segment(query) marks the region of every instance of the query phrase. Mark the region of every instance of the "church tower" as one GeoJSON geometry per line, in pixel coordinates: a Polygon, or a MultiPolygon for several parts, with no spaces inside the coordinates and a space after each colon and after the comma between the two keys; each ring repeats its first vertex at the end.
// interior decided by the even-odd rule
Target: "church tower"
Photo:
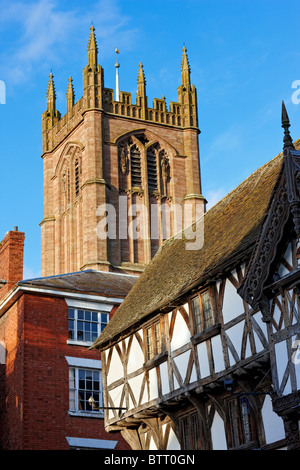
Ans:
{"type": "Polygon", "coordinates": [[[131,93],[117,90],[117,97],[114,90],[104,87],[104,72],[98,61],[98,47],[93,26],[91,26],[88,46],[88,62],[83,71],[83,96],[75,103],[72,77],[68,81],[66,94],[67,112],[63,117],[56,108],[56,97],[53,76],[51,72],[47,92],[47,108],[42,117],[44,180],[44,217],[41,223],[42,249],[42,276],[53,275],[89,269],[140,274],[149,262],[163,241],[181,230],[186,206],[192,207],[194,217],[200,217],[205,211],[205,200],[201,193],[196,88],[190,83],[190,71],[186,47],[183,48],[181,71],[182,82],[178,89],[178,102],[171,102],[168,110],[164,96],[154,99],[152,108],[148,105],[145,74],[141,63],[138,67],[136,100],[133,104],[131,93]]]}

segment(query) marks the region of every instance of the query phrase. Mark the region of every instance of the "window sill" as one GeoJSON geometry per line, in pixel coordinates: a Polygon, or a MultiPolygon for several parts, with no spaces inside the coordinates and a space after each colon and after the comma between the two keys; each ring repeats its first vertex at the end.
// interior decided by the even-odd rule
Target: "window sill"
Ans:
{"type": "Polygon", "coordinates": [[[68,411],[69,416],[89,418],[99,418],[103,419],[104,417],[104,413],[102,412],[91,412],[73,411],[68,411]]]}
{"type": "Polygon", "coordinates": [[[69,339],[67,340],[67,344],[72,345],[82,346],[89,347],[94,343],[92,342],[81,341],[69,339]]]}
{"type": "Polygon", "coordinates": [[[221,329],[221,324],[219,323],[208,328],[203,331],[192,336],[191,339],[192,344],[195,345],[207,339],[220,333],[221,329]]]}
{"type": "Polygon", "coordinates": [[[159,365],[166,360],[168,356],[168,352],[166,351],[164,351],[164,352],[144,362],[143,367],[147,370],[159,365]]]}

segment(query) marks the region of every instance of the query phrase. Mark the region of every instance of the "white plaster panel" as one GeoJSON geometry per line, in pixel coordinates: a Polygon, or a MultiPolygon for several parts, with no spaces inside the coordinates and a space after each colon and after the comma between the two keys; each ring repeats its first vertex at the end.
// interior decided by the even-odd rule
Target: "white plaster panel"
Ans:
{"type": "Polygon", "coordinates": [[[110,365],[109,370],[107,376],[107,383],[108,385],[114,382],[124,376],[123,364],[122,363],[119,355],[115,348],[113,346],[113,351],[110,365]]]}
{"type": "Polygon", "coordinates": [[[240,359],[241,354],[241,350],[243,334],[244,326],[244,321],[241,321],[235,325],[230,328],[226,330],[226,333],[230,339],[240,359]]]}
{"type": "Polygon", "coordinates": [[[178,310],[176,316],[171,344],[171,351],[174,351],[182,346],[187,345],[190,341],[190,332],[188,327],[182,316],[178,310]]]}
{"type": "Polygon", "coordinates": [[[215,412],[211,428],[211,432],[212,444],[213,450],[227,450],[226,434],[225,432],[224,423],[218,412],[215,412]]]}
{"type": "Polygon", "coordinates": [[[289,289],[289,294],[291,301],[292,302],[288,301],[289,315],[291,319],[291,323],[295,325],[298,321],[298,315],[299,317],[297,301],[295,298],[293,303],[292,301],[293,297],[293,289],[291,289],[290,291],[289,289]]]}
{"type": "Polygon", "coordinates": [[[246,358],[247,358],[251,356],[252,354],[250,342],[249,335],[247,335],[246,340],[245,359],[246,358]]]}
{"type": "MultiPolygon", "coordinates": [[[[119,407],[123,389],[123,385],[121,385],[113,389],[109,392],[109,394],[112,400],[114,408],[115,407],[119,407]]],[[[113,410],[109,410],[109,418],[113,418],[114,416],[113,410]]]]}
{"type": "Polygon", "coordinates": [[[195,366],[195,364],[193,364],[192,370],[190,378],[190,383],[192,383],[196,381],[197,379],[197,374],[195,366]]]}
{"type": "Polygon", "coordinates": [[[226,281],[224,293],[223,306],[222,310],[224,322],[225,324],[236,317],[244,312],[244,307],[243,302],[232,283],[227,279],[226,281]]]}
{"type": "Polygon", "coordinates": [[[296,388],[300,390],[300,343],[298,339],[297,341],[297,336],[293,336],[292,339],[292,350],[293,352],[292,357],[292,361],[295,367],[296,383],[296,388]]]}
{"type": "Polygon", "coordinates": [[[149,370],[149,401],[150,401],[157,398],[158,396],[158,386],[157,381],[156,368],[154,368],[149,370]]]}
{"type": "Polygon", "coordinates": [[[153,450],[156,451],[157,449],[157,447],[154,440],[152,436],[151,435],[149,446],[149,450],[153,450]]]}
{"type": "Polygon", "coordinates": [[[289,377],[286,383],[283,393],[283,395],[287,395],[291,393],[292,392],[292,388],[291,384],[290,377],[289,377]]]}
{"type": "Polygon", "coordinates": [[[198,359],[199,360],[200,372],[201,378],[203,378],[210,375],[209,362],[207,353],[206,342],[204,342],[197,345],[198,359]]]}
{"type": "Polygon", "coordinates": [[[187,303],[186,302],[183,306],[189,316],[189,304],[187,303]]]}
{"type": "Polygon", "coordinates": [[[142,367],[143,367],[144,359],[144,354],[135,336],[133,334],[133,338],[127,364],[127,373],[129,374],[133,372],[142,367]]]}
{"type": "Polygon", "coordinates": [[[214,368],[215,372],[218,372],[225,369],[224,357],[223,353],[221,337],[220,335],[219,335],[212,337],[211,342],[213,354],[214,368]]]}
{"type": "Polygon", "coordinates": [[[181,447],[179,442],[172,428],[170,430],[168,442],[167,446],[167,450],[181,450],[181,447]]]}
{"type": "MultiPolygon", "coordinates": [[[[252,317],[256,322],[262,331],[263,334],[266,340],[268,339],[268,335],[266,323],[262,321],[262,315],[260,311],[255,314],[252,317]]],[[[262,344],[256,333],[254,331],[255,335],[255,342],[257,350],[258,351],[264,349],[262,344]]]]}
{"type": "Polygon", "coordinates": [[[160,374],[162,390],[162,394],[164,395],[170,392],[170,389],[168,375],[168,367],[167,362],[165,362],[161,364],[159,368],[160,368],[160,374]]]}
{"type": "Polygon", "coordinates": [[[269,444],[285,438],[285,433],[284,429],[283,420],[273,411],[271,398],[267,394],[262,408],[262,417],[264,428],[265,435],[266,439],[266,444],[269,444]]]}
{"type": "MultiPolygon", "coordinates": [[[[273,317],[276,323],[279,324],[280,319],[281,315],[281,311],[277,304],[275,304],[274,308],[273,317]]],[[[276,330],[273,324],[272,329],[275,334],[276,332],[276,330]]]]}
{"type": "MultiPolygon", "coordinates": [[[[282,341],[276,344],[275,345],[275,353],[276,361],[279,386],[281,385],[284,373],[286,369],[288,361],[288,357],[286,343],[285,341],[282,341]]],[[[285,390],[283,394],[289,393],[289,392],[285,390]]]]}
{"type": "Polygon", "coordinates": [[[187,368],[190,355],[190,351],[186,351],[186,352],[181,354],[174,358],[173,359],[175,363],[183,381],[185,381],[184,380],[186,376],[187,368]]]}
{"type": "MultiPolygon", "coordinates": [[[[284,259],[292,266],[293,266],[292,255],[292,243],[289,243],[287,247],[286,251],[284,255],[284,259]]],[[[289,270],[282,264],[280,264],[278,271],[279,276],[282,277],[289,273],[289,270]]]]}
{"type": "Polygon", "coordinates": [[[176,377],[174,373],[173,372],[173,376],[174,390],[175,390],[179,388],[180,388],[180,384],[178,382],[176,377]]]}
{"type": "Polygon", "coordinates": [[[229,362],[231,367],[232,366],[236,364],[236,363],[235,359],[232,354],[230,349],[228,347],[229,362]]]}
{"type": "MultiPolygon", "coordinates": [[[[139,398],[142,386],[144,375],[145,374],[141,373],[133,378],[131,378],[128,382],[130,386],[137,404],[139,403],[139,398]]],[[[130,402],[132,401],[130,397],[130,402]]],[[[134,404],[132,403],[131,403],[132,405],[134,404]]],[[[142,402],[143,404],[143,399],[142,402]]]]}

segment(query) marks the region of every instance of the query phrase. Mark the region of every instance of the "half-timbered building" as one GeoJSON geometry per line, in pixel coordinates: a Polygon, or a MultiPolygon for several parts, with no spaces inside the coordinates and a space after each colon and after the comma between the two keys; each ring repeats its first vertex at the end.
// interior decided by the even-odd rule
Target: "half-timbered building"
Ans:
{"type": "Polygon", "coordinates": [[[203,218],[191,227],[195,234],[204,230],[204,243],[200,249],[187,249],[188,240],[185,232],[166,240],[93,346],[101,351],[104,386],[105,426],[108,432],[120,431],[133,449],[169,450],[180,449],[299,449],[300,369],[297,346],[300,338],[299,301],[300,173],[300,139],[293,144],[289,132],[289,122],[283,103],[282,122],[284,133],[284,151],[256,171],[205,214],[203,218]]]}

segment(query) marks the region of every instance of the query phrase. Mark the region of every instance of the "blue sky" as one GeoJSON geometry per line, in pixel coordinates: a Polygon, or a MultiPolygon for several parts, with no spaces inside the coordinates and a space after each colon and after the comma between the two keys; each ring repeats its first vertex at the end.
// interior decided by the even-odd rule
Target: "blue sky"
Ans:
{"type": "Polygon", "coordinates": [[[299,0],[184,0],[150,0],[89,0],[89,2],[52,0],[0,0],[0,77],[6,88],[5,104],[0,104],[0,164],[1,171],[0,200],[1,206],[0,239],[17,225],[25,234],[24,278],[40,276],[40,223],[43,218],[43,182],[41,124],[41,116],[46,106],[46,91],[49,74],[52,69],[57,95],[57,107],[63,115],[66,109],[65,95],[69,75],[73,78],[76,100],[82,96],[82,70],[87,62],[87,47],[90,24],[94,22],[99,50],[99,61],[104,69],[105,86],[113,89],[115,85],[115,46],[120,49],[120,89],[136,94],[138,63],[143,63],[147,84],[147,95],[151,106],[153,98],[165,95],[167,103],[177,100],[177,88],[180,84],[180,67],[183,43],[187,47],[192,82],[197,88],[200,135],[200,152],[203,194],[211,205],[235,187],[257,168],[282,150],[281,101],[285,100],[291,123],[291,135],[295,139],[300,137],[300,105],[291,98],[298,88],[292,88],[294,82],[300,79],[299,0]]]}

